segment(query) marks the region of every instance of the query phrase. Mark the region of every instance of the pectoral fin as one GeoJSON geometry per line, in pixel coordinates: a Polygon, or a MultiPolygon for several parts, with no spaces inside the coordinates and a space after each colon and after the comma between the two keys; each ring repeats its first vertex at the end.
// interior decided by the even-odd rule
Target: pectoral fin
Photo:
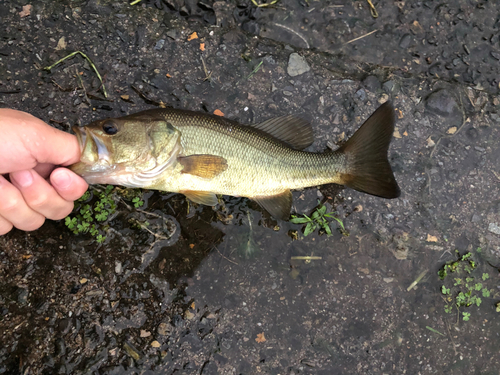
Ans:
{"type": "Polygon", "coordinates": [[[290,190],[287,190],[282,193],[277,195],[260,197],[253,197],[252,199],[256,201],[259,205],[269,212],[273,217],[284,220],[288,220],[289,219],[292,203],[292,194],[290,190]]]}
{"type": "Polygon", "coordinates": [[[180,193],[184,194],[186,197],[195,203],[201,204],[209,206],[215,206],[218,202],[218,200],[215,194],[210,192],[185,190],[186,191],[181,191],[180,193]]]}
{"type": "Polygon", "coordinates": [[[184,157],[178,157],[178,162],[184,167],[181,173],[186,173],[198,176],[204,178],[212,178],[218,175],[227,169],[227,163],[226,159],[218,156],[210,155],[191,155],[184,157]]]}

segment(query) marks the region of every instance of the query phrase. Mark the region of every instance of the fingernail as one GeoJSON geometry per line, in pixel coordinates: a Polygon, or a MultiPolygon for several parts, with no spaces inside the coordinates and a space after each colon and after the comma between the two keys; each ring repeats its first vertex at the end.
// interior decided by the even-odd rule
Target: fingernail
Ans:
{"type": "Polygon", "coordinates": [[[18,185],[24,188],[26,188],[32,185],[33,181],[33,176],[31,171],[27,170],[25,171],[15,172],[10,175],[11,179],[15,181],[18,185]]]}
{"type": "Polygon", "coordinates": [[[72,181],[71,177],[66,169],[56,169],[52,174],[51,179],[51,183],[57,188],[63,189],[67,189],[70,185],[72,181]]]}

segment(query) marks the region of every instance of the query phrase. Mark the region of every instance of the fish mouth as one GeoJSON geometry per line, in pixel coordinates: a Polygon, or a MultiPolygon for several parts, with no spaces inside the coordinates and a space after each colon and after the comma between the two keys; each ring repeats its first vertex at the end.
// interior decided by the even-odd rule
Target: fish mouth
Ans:
{"type": "Polygon", "coordinates": [[[84,127],[73,126],[72,129],[75,133],[80,147],[81,155],[80,162],[91,165],[99,162],[99,164],[110,164],[110,152],[108,148],[100,138],[96,136],[89,130],[84,127]]]}
{"type": "Polygon", "coordinates": [[[80,150],[83,153],[85,146],[87,135],[85,128],[77,126],[73,126],[72,129],[76,136],[79,144],[80,150]]]}

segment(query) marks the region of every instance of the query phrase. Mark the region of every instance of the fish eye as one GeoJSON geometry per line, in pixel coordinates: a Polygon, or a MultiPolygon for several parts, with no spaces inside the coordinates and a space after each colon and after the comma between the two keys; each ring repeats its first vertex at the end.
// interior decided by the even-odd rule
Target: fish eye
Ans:
{"type": "Polygon", "coordinates": [[[118,132],[118,128],[116,124],[114,122],[110,121],[106,121],[102,126],[103,131],[107,134],[110,135],[114,135],[118,132]]]}

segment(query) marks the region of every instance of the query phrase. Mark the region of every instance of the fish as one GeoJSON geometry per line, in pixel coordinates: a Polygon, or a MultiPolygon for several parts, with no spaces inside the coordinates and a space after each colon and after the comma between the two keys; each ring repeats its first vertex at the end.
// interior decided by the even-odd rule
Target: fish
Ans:
{"type": "Polygon", "coordinates": [[[181,109],[167,108],[147,110],[119,118],[109,118],[93,122],[83,127],[73,127],[81,149],[81,160],[69,168],[82,177],[90,184],[110,184],[133,188],[143,188],[184,194],[187,198],[196,203],[213,207],[218,203],[217,194],[246,197],[255,201],[275,218],[285,220],[289,219],[292,205],[292,190],[332,183],[338,184],[382,198],[392,199],[399,197],[400,191],[388,159],[388,149],[393,135],[395,122],[394,109],[389,101],[379,107],[353,135],[337,149],[318,153],[305,151],[314,141],[312,127],[308,121],[293,115],[287,115],[271,119],[258,124],[244,125],[224,117],[181,109]]]}

